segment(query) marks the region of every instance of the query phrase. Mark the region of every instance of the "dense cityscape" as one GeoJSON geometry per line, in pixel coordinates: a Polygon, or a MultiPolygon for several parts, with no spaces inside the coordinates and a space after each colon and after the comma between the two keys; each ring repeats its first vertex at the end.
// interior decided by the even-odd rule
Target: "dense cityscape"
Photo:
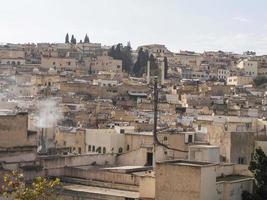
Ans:
{"type": "Polygon", "coordinates": [[[267,56],[257,56],[255,52],[248,51],[241,54],[219,51],[198,53],[191,51],[170,52],[165,45],[158,44],[144,45],[134,50],[129,43],[125,45],[104,46],[90,41],[88,35],[78,43],[73,35],[66,34],[64,43],[5,44],[0,47],[1,72],[0,135],[0,172],[3,176],[10,171],[20,171],[27,182],[39,176],[59,178],[63,184],[60,194],[65,199],[140,199],[175,200],[179,196],[183,199],[219,200],[223,199],[240,199],[244,192],[253,193],[253,170],[248,170],[253,157],[254,150],[260,147],[266,154],[267,148],[267,56]]]}
{"type": "Polygon", "coordinates": [[[63,0],[9,0],[1,2],[0,13],[0,200],[267,200],[267,47],[266,2],[262,0],[249,1],[245,0],[133,0],[63,0]]]}

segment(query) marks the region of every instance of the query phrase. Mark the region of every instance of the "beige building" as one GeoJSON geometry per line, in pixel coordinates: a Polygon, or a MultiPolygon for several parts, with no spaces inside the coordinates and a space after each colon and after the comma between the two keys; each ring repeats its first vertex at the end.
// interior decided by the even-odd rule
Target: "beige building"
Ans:
{"type": "Polygon", "coordinates": [[[69,148],[69,152],[71,153],[78,154],[84,154],[88,152],[86,152],[85,137],[85,129],[80,129],[69,127],[58,127],[56,130],[55,136],[56,148],[60,148],[64,147],[69,148]]]}
{"type": "Polygon", "coordinates": [[[250,76],[229,76],[226,81],[227,85],[235,85],[233,86],[242,85],[247,85],[253,83],[253,78],[250,76]]]}
{"type": "Polygon", "coordinates": [[[0,148],[17,148],[25,146],[36,146],[36,141],[33,137],[32,138],[28,132],[28,113],[12,113],[0,112],[0,139],[1,137],[0,144],[0,148]]]}
{"type": "Polygon", "coordinates": [[[167,60],[173,63],[176,65],[190,66],[191,67],[195,70],[199,69],[201,64],[201,61],[204,59],[198,54],[185,52],[181,52],[179,53],[173,54],[175,55],[167,60]]]}
{"type": "Polygon", "coordinates": [[[156,172],[155,170],[156,178],[156,200],[177,200],[177,198],[185,200],[216,200],[216,169],[216,165],[202,162],[198,162],[182,160],[174,160],[172,161],[158,162],[156,166],[156,172]]]}
{"type": "Polygon", "coordinates": [[[73,58],[68,58],[62,57],[64,58],[58,57],[46,57],[42,56],[41,59],[41,66],[42,68],[46,68],[48,69],[53,68],[59,71],[70,70],[75,70],[77,68],[77,64],[75,59],[73,58]]]}
{"type": "Polygon", "coordinates": [[[248,171],[247,166],[243,166],[231,164],[222,164],[218,165],[205,162],[190,161],[184,160],[172,160],[170,161],[158,162],[156,166],[155,179],[156,177],[156,191],[155,200],[175,200],[179,199],[186,200],[242,200],[241,196],[243,191],[252,192],[253,183],[253,179],[248,171]]]}
{"type": "Polygon", "coordinates": [[[105,71],[117,73],[122,73],[122,62],[123,61],[114,59],[106,54],[108,53],[106,52],[105,52],[100,56],[98,56],[94,58],[88,57],[90,58],[84,58],[85,65],[88,67],[88,73],[91,74],[97,74],[102,71],[105,71]]]}
{"type": "Polygon", "coordinates": [[[36,86],[52,86],[59,87],[60,83],[58,82],[60,82],[60,78],[59,76],[55,74],[56,75],[46,74],[35,74],[33,75],[32,75],[31,79],[31,83],[36,86]]]}

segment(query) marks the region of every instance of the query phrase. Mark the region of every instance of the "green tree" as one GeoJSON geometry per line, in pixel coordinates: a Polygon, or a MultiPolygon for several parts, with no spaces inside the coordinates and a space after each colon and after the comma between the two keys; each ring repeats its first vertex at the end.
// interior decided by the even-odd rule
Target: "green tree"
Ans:
{"type": "Polygon", "coordinates": [[[128,42],[127,46],[124,46],[120,43],[115,46],[112,46],[109,50],[108,54],[115,59],[123,60],[122,61],[122,69],[129,73],[131,73],[133,64],[132,57],[132,49],[129,42],[128,42]]]}
{"type": "Polygon", "coordinates": [[[158,64],[157,63],[156,59],[152,53],[149,58],[150,63],[150,67],[151,75],[155,76],[159,76],[160,71],[159,68],[158,64]]]}
{"type": "Polygon", "coordinates": [[[87,32],[84,39],[84,43],[90,43],[89,36],[88,38],[87,32]]]}
{"type": "Polygon", "coordinates": [[[131,73],[133,65],[132,52],[132,50],[130,42],[129,43],[128,41],[127,46],[123,47],[123,51],[122,52],[123,56],[122,57],[122,61],[123,69],[129,73],[131,73]]]}
{"type": "Polygon", "coordinates": [[[168,64],[168,60],[166,56],[164,58],[164,67],[165,65],[164,72],[165,78],[169,77],[168,76],[168,68],[169,68],[168,64]]]}
{"type": "Polygon", "coordinates": [[[267,76],[257,76],[254,80],[255,85],[258,86],[262,85],[267,83],[267,76]]]}
{"type": "Polygon", "coordinates": [[[1,180],[3,183],[0,188],[0,194],[3,194],[5,197],[16,200],[53,200],[57,199],[56,187],[60,186],[60,179],[50,180],[42,177],[38,177],[34,180],[32,184],[28,186],[23,179],[23,175],[16,172],[12,172],[12,173],[4,175],[3,180],[1,180]]]}
{"type": "Polygon", "coordinates": [[[259,149],[256,149],[251,162],[250,163],[249,170],[253,173],[255,180],[255,194],[259,199],[260,200],[266,200],[267,198],[267,157],[261,148],[257,148],[259,149]]]}
{"type": "Polygon", "coordinates": [[[69,43],[69,34],[67,33],[65,37],[65,43],[69,43]]]}
{"type": "Polygon", "coordinates": [[[148,51],[143,51],[143,48],[140,48],[138,52],[138,55],[137,60],[134,65],[133,70],[133,72],[135,75],[140,77],[145,71],[147,66],[147,62],[149,59],[149,55],[148,51]]]}
{"type": "Polygon", "coordinates": [[[73,34],[71,37],[71,42],[72,44],[76,44],[76,39],[73,34]]]}

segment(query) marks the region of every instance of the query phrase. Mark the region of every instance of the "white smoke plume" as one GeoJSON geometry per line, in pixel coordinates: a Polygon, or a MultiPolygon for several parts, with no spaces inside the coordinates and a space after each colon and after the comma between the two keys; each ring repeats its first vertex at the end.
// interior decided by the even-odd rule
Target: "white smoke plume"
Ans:
{"type": "Polygon", "coordinates": [[[57,123],[57,122],[63,118],[63,114],[62,109],[61,109],[59,104],[55,98],[50,98],[43,100],[39,101],[38,106],[38,113],[36,117],[36,126],[40,128],[49,128],[54,127],[57,123]]]}

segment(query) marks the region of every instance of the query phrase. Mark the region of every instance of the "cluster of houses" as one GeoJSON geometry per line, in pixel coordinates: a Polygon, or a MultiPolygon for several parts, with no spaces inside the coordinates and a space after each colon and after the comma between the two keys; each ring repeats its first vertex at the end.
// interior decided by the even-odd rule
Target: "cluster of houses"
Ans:
{"type": "Polygon", "coordinates": [[[76,44],[64,43],[41,43],[37,44],[7,44],[0,46],[0,175],[12,170],[20,170],[28,181],[38,176],[60,177],[63,184],[61,195],[63,199],[72,199],[157,200],[177,200],[177,196],[184,200],[241,200],[242,191],[253,191],[253,178],[248,168],[255,148],[261,147],[267,155],[267,84],[256,85],[253,80],[260,76],[267,76],[267,56],[256,56],[254,52],[246,52],[242,55],[228,52],[211,52],[197,53],[189,51],[171,52],[163,45],[155,44],[142,46],[132,52],[133,63],[141,47],[156,58],[162,68],[159,83],[155,88],[154,83],[155,77],[150,75],[150,65],[149,61],[142,77],[135,77],[124,70],[123,61],[109,57],[109,47],[96,43],[80,43],[76,44]],[[168,70],[164,70],[167,66],[161,62],[165,57],[168,62],[168,70]],[[155,103],[158,111],[155,117],[155,103]]]}

